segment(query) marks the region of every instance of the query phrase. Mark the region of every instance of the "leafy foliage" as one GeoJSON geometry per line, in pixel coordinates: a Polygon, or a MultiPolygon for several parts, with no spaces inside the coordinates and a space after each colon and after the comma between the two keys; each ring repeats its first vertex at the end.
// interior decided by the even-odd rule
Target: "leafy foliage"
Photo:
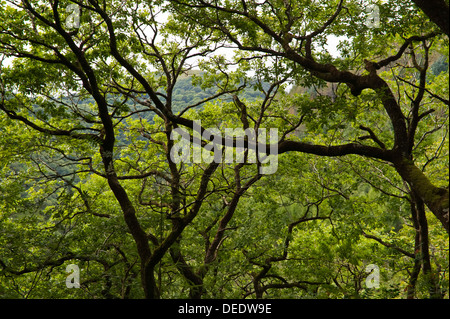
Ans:
{"type": "Polygon", "coordinates": [[[366,23],[369,14],[362,1],[140,1],[86,1],[0,1],[0,298],[430,298],[448,298],[448,40],[418,7],[394,1],[375,1],[382,21],[378,28],[366,23]],[[227,129],[275,128],[279,131],[277,173],[262,176],[248,149],[242,151],[246,162],[175,162],[171,156],[177,144],[170,135],[182,126],[191,134],[190,155],[199,150],[207,155],[208,136],[195,144],[194,121],[225,136],[227,129]],[[66,288],[67,265],[79,265],[81,288],[66,288]],[[74,3],[81,8],[79,27],[69,28],[67,6],[74,3]],[[379,267],[379,288],[372,288],[367,282],[369,264],[379,267]],[[343,36],[333,53],[326,44],[334,36],[343,36]]]}

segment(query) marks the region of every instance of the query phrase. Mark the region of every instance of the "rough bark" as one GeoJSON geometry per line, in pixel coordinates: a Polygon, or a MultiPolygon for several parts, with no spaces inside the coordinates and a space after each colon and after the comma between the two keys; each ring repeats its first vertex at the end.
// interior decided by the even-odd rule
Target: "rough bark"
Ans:
{"type": "Polygon", "coordinates": [[[416,286],[417,282],[421,269],[420,251],[421,243],[420,229],[417,211],[414,201],[411,199],[410,207],[413,226],[415,230],[414,253],[412,257],[414,258],[414,263],[413,268],[410,274],[409,282],[407,288],[407,299],[414,299],[416,294],[416,286]]]}
{"type": "Polygon", "coordinates": [[[413,191],[422,199],[425,204],[440,221],[448,233],[449,231],[449,190],[448,189],[438,187],[432,184],[428,178],[424,174],[411,160],[405,158],[401,158],[394,161],[393,163],[398,173],[410,186],[413,191]]]}
{"type": "Polygon", "coordinates": [[[170,250],[170,254],[177,268],[184,277],[189,283],[190,288],[189,297],[191,299],[201,299],[204,292],[203,283],[203,278],[199,275],[194,272],[192,267],[188,264],[181,253],[179,239],[177,242],[171,246],[170,250]]]}
{"type": "MultiPolygon", "coordinates": [[[[136,244],[138,254],[141,261],[141,280],[144,293],[147,298],[154,298],[158,296],[158,293],[154,276],[153,271],[150,272],[146,265],[151,256],[151,252],[147,235],[141,227],[136,215],[135,209],[126,192],[119,182],[116,175],[109,173],[107,176],[109,186],[120,205],[122,210],[124,219],[133,238],[136,244]]],[[[112,163],[107,166],[111,167],[112,163]]]]}
{"type": "Polygon", "coordinates": [[[415,214],[415,224],[419,239],[419,246],[415,251],[416,258],[416,262],[420,261],[428,288],[430,294],[430,298],[435,299],[441,299],[442,297],[441,291],[435,274],[432,269],[431,263],[431,259],[429,249],[429,241],[428,224],[425,212],[425,206],[423,200],[413,192],[411,192],[412,203],[413,207],[413,214],[415,214]]]}
{"type": "Polygon", "coordinates": [[[443,0],[412,0],[430,19],[433,22],[449,37],[449,25],[450,21],[449,12],[449,5],[443,0]]]}

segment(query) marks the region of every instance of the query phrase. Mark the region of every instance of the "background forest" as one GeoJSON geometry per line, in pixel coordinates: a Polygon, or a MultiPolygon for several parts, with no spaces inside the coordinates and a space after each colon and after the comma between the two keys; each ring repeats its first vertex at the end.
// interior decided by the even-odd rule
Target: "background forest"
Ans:
{"type": "Polygon", "coordinates": [[[449,298],[448,177],[449,172],[448,1],[399,1],[181,0],[159,1],[97,0],[61,1],[0,0],[0,298],[235,298],[332,299],[351,298],[449,298]],[[261,163],[249,161],[249,140],[237,135],[234,141],[235,153],[244,153],[244,162],[177,163],[170,155],[177,143],[170,137],[176,128],[184,128],[191,134],[191,148],[200,145],[206,153],[217,140],[205,134],[200,141],[194,139],[193,121],[201,121],[202,131],[212,127],[223,136],[226,128],[277,128],[279,140],[266,142],[262,154],[276,145],[278,164],[275,174],[260,174],[261,163]],[[239,139],[244,139],[244,148],[237,148],[239,139]]]}

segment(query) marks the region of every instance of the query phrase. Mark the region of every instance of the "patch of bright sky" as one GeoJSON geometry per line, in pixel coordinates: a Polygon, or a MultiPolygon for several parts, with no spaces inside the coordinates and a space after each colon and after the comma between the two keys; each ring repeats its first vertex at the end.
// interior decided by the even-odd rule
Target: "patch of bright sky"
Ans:
{"type": "Polygon", "coordinates": [[[347,37],[343,36],[341,36],[329,35],[327,38],[326,50],[331,54],[331,56],[335,58],[339,56],[339,51],[337,47],[341,41],[347,39],[347,37]]]}

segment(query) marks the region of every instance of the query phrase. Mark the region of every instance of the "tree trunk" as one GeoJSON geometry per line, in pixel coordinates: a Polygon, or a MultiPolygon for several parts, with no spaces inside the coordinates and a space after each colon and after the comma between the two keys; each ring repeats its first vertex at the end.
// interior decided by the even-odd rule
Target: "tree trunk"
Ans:
{"type": "Polygon", "coordinates": [[[146,300],[147,299],[159,299],[160,297],[160,292],[155,278],[154,271],[154,266],[151,265],[147,262],[141,262],[141,274],[142,284],[146,300]]]}
{"type": "Polygon", "coordinates": [[[412,161],[403,157],[399,160],[395,160],[393,163],[397,171],[404,180],[409,184],[411,188],[430,210],[440,221],[448,233],[449,231],[449,192],[448,188],[446,189],[434,186],[418,167],[416,167],[412,161]]]}
{"type": "Polygon", "coordinates": [[[420,251],[416,251],[416,255],[419,252],[424,276],[428,286],[431,298],[436,299],[441,299],[442,297],[441,291],[432,268],[431,264],[431,260],[429,252],[429,244],[428,225],[425,213],[425,207],[424,203],[420,197],[413,193],[412,194],[413,203],[415,204],[415,211],[417,215],[418,229],[420,241],[420,251]]]}
{"type": "Polygon", "coordinates": [[[430,19],[432,21],[449,37],[449,25],[450,21],[448,11],[449,13],[449,7],[447,3],[443,0],[412,0],[430,19]]]}
{"type": "Polygon", "coordinates": [[[192,299],[201,299],[204,292],[203,283],[203,279],[193,271],[192,267],[186,262],[180,250],[180,242],[178,239],[175,244],[171,246],[170,250],[170,254],[177,268],[184,277],[188,282],[190,287],[189,298],[192,299]]]}
{"type": "Polygon", "coordinates": [[[136,211],[125,190],[120,183],[115,172],[112,159],[112,151],[105,151],[102,146],[100,151],[102,156],[108,183],[109,186],[122,209],[124,219],[130,232],[133,237],[137,247],[137,251],[141,261],[141,277],[144,293],[147,298],[154,298],[158,296],[155,279],[152,268],[147,266],[149,260],[152,254],[150,248],[147,235],[141,227],[136,215],[136,211]]]}
{"type": "Polygon", "coordinates": [[[415,195],[411,194],[411,201],[410,206],[411,216],[415,232],[414,258],[414,264],[413,269],[410,275],[409,283],[407,289],[407,299],[414,299],[416,292],[416,284],[421,270],[420,249],[421,244],[420,237],[420,229],[416,205],[414,200],[414,196],[415,195]]]}

